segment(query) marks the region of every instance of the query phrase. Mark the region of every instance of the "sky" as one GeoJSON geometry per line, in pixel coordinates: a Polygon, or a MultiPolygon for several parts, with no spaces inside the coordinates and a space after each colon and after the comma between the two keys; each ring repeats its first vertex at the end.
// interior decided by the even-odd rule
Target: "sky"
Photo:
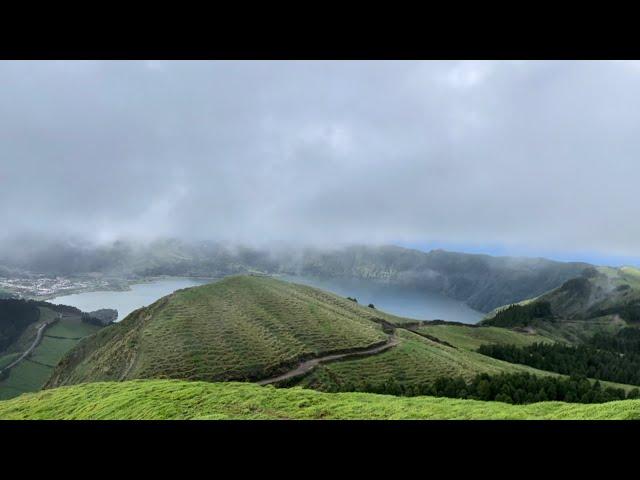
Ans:
{"type": "Polygon", "coordinates": [[[108,61],[3,61],[0,70],[0,239],[28,233],[43,238],[66,236],[102,243],[124,238],[148,240],[167,236],[257,245],[276,243],[327,245],[351,243],[385,243],[509,254],[546,255],[581,260],[640,259],[640,204],[635,197],[640,173],[640,63],[617,61],[420,61],[240,61],[108,61]]]}

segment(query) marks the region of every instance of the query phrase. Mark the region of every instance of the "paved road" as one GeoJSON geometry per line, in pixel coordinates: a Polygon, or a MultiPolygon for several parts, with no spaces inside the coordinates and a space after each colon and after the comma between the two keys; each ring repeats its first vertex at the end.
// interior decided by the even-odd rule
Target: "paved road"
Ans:
{"type": "Polygon", "coordinates": [[[20,357],[0,371],[0,375],[6,371],[9,370],[17,365],[31,354],[33,350],[37,347],[42,339],[43,333],[47,326],[48,326],[61,318],[61,314],[54,320],[46,321],[41,325],[38,328],[35,340],[30,346],[20,357]]]}
{"type": "Polygon", "coordinates": [[[393,334],[385,344],[355,352],[329,355],[312,359],[301,363],[294,369],[283,374],[256,382],[259,385],[265,385],[279,382],[285,380],[304,375],[308,373],[320,363],[331,361],[348,357],[363,356],[376,354],[387,350],[397,345],[399,342],[398,338],[393,334]]]}

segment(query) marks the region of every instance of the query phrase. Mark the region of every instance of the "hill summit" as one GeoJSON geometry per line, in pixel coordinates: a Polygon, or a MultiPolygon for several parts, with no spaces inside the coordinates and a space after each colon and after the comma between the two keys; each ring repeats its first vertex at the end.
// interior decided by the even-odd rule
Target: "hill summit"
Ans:
{"type": "Polygon", "coordinates": [[[390,338],[383,331],[381,319],[393,321],[394,317],[329,293],[306,286],[294,284],[263,276],[242,275],[229,277],[215,283],[177,291],[144,308],[134,311],[120,323],[106,328],[86,339],[64,357],[53,373],[47,386],[52,387],[83,382],[145,378],[168,378],[211,381],[256,380],[284,372],[306,359],[326,354],[349,352],[384,344],[390,338]]]}

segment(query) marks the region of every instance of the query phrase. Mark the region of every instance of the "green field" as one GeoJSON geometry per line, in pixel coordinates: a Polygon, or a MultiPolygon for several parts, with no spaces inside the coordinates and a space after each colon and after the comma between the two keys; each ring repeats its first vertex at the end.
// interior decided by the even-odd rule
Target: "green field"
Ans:
{"type": "MultiPolygon", "coordinates": [[[[339,351],[376,345],[388,339],[389,327],[384,332],[381,320],[404,326],[394,330],[400,344],[380,354],[321,364],[306,377],[289,381],[324,391],[362,390],[377,391],[379,386],[390,382],[425,385],[441,377],[462,377],[469,380],[481,373],[493,374],[527,372],[539,375],[556,375],[551,373],[490,358],[474,351],[480,344],[490,342],[524,344],[547,340],[543,337],[494,327],[475,328],[455,325],[432,325],[417,327],[402,319],[357,304],[341,297],[310,287],[258,276],[233,276],[216,283],[177,291],[148,307],[134,312],[121,323],[100,330],[97,334],[87,338],[65,356],[53,373],[47,387],[99,381],[163,378],[211,381],[259,380],[295,368],[301,360],[339,351]],[[406,329],[415,328],[440,340],[435,341],[406,329]]],[[[42,357],[43,363],[49,363],[48,358],[42,357]]]]}
{"type": "Polygon", "coordinates": [[[299,388],[283,389],[231,382],[223,383],[193,382],[173,380],[138,380],[134,381],[83,384],[23,395],[17,398],[0,402],[0,419],[409,419],[640,419],[640,400],[629,400],[598,404],[582,404],[555,402],[544,402],[527,405],[512,405],[504,403],[429,397],[399,397],[362,393],[324,393],[299,388]]]}
{"type": "MultiPolygon", "coordinates": [[[[325,364],[321,364],[311,374],[297,381],[298,386],[330,392],[339,391],[375,391],[390,381],[408,385],[415,385],[431,383],[440,377],[461,377],[468,380],[481,373],[493,374],[508,373],[528,373],[545,376],[563,376],[558,374],[533,368],[528,366],[510,363],[492,358],[464,348],[455,348],[430,340],[410,331],[398,329],[396,333],[401,342],[398,346],[377,355],[325,364]]],[[[600,382],[604,387],[610,386],[630,391],[634,386],[609,382],[600,382]]],[[[474,336],[467,339],[458,331],[459,343],[468,345],[475,341],[474,336]]],[[[493,338],[512,338],[508,335],[501,337],[495,332],[493,338]]]]}
{"type": "Polygon", "coordinates": [[[493,344],[498,343],[525,346],[538,342],[550,342],[551,340],[541,335],[523,333],[503,328],[493,327],[471,327],[460,325],[448,325],[428,325],[417,328],[417,332],[428,334],[448,343],[456,347],[468,350],[475,350],[483,344],[493,344]]]}
{"type": "MultiPolygon", "coordinates": [[[[9,371],[8,377],[0,381],[0,399],[11,398],[26,392],[33,392],[39,390],[45,383],[51,375],[53,368],[64,355],[77,344],[80,338],[98,331],[99,327],[87,324],[81,322],[79,317],[73,316],[67,316],[45,330],[42,340],[30,356],[9,371]]],[[[57,317],[56,313],[44,307],[40,307],[41,312],[40,321],[48,320],[57,317]]],[[[33,341],[33,332],[30,332],[30,336],[25,335],[19,341],[19,348],[25,350],[33,341]]],[[[0,368],[19,356],[21,352],[0,356],[0,368]]]]}
{"type": "Polygon", "coordinates": [[[4,399],[11,398],[26,392],[31,392],[38,391],[46,381],[51,373],[52,368],[34,362],[27,358],[9,371],[9,377],[0,382],[0,399],[4,399]]]}
{"type": "Polygon", "coordinates": [[[480,373],[492,374],[526,372],[541,375],[550,375],[551,373],[494,359],[462,348],[455,348],[430,340],[410,331],[398,329],[397,334],[401,341],[399,345],[383,353],[363,358],[348,360],[321,365],[311,374],[300,381],[301,386],[327,391],[338,391],[355,387],[362,390],[365,385],[375,388],[390,381],[407,384],[423,384],[432,382],[441,377],[462,377],[468,380],[480,373]]]}
{"type": "Polygon", "coordinates": [[[0,356],[0,370],[4,368],[4,367],[8,365],[20,356],[20,352],[15,352],[13,353],[12,353],[0,356]]]}
{"type": "Polygon", "coordinates": [[[290,369],[302,359],[355,348],[363,348],[385,342],[388,338],[375,318],[401,322],[399,318],[357,304],[339,296],[310,287],[259,276],[233,276],[212,284],[177,291],[148,307],[134,312],[118,324],[106,328],[81,343],[78,348],[65,358],[52,378],[51,386],[97,381],[143,378],[170,378],[212,381],[258,379],[290,369]]]}

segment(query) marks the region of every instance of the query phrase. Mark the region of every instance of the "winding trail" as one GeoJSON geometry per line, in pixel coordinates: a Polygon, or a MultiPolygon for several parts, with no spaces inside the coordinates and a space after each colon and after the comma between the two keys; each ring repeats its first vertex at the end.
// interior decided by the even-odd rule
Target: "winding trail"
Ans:
{"type": "Polygon", "coordinates": [[[357,351],[347,353],[327,355],[308,360],[301,363],[294,369],[280,375],[256,382],[259,385],[266,385],[276,383],[296,377],[305,375],[315,368],[319,364],[349,357],[365,356],[377,354],[385,351],[399,344],[399,340],[395,335],[391,335],[385,344],[357,351]]]}
{"type": "Polygon", "coordinates": [[[40,326],[38,327],[36,336],[33,342],[27,350],[19,357],[0,371],[0,375],[4,373],[17,365],[31,354],[36,347],[38,346],[42,339],[44,330],[50,325],[61,319],[63,315],[59,314],[57,315],[59,316],[52,320],[46,321],[40,326]]]}

